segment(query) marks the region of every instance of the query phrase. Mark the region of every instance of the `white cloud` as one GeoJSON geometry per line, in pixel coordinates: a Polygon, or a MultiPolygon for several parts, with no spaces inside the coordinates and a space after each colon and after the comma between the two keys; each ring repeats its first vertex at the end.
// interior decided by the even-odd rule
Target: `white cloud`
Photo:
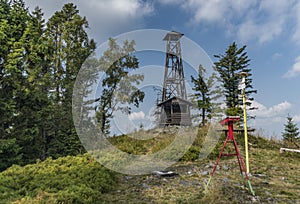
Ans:
{"type": "Polygon", "coordinates": [[[291,78],[295,77],[300,74],[300,56],[298,56],[295,60],[295,61],[291,69],[282,76],[285,78],[291,78]]]}
{"type": "Polygon", "coordinates": [[[300,1],[298,1],[298,2],[294,8],[294,13],[296,13],[295,18],[296,20],[295,31],[292,37],[292,39],[296,42],[300,43],[300,1]]]}
{"type": "Polygon", "coordinates": [[[254,128],[258,131],[262,131],[264,132],[263,136],[268,137],[274,136],[280,139],[283,126],[286,120],[286,115],[287,117],[288,113],[293,111],[292,108],[292,104],[287,101],[282,102],[271,107],[267,107],[264,105],[256,101],[253,101],[251,106],[259,108],[256,110],[248,111],[248,115],[252,115],[257,117],[253,120],[249,120],[249,126],[254,128]]]}
{"type": "Polygon", "coordinates": [[[140,120],[145,118],[145,113],[142,111],[138,112],[135,112],[131,113],[128,117],[131,121],[134,120],[140,120]]]}
{"type": "Polygon", "coordinates": [[[257,40],[261,43],[264,43],[272,40],[277,37],[281,35],[284,29],[291,14],[290,10],[294,7],[294,1],[276,0],[264,0],[259,3],[258,7],[254,7],[247,17],[247,20],[241,23],[238,27],[238,37],[243,41],[247,41],[252,39],[257,40]]]}
{"type": "Polygon", "coordinates": [[[287,2],[286,0],[262,0],[264,1],[260,1],[259,10],[265,11],[264,10],[269,12],[270,14],[275,16],[279,14],[280,16],[283,12],[284,14],[290,6],[291,5],[289,4],[294,2],[292,1],[287,2]]]}
{"type": "Polygon", "coordinates": [[[156,0],[159,2],[165,4],[177,4],[190,13],[193,17],[194,23],[208,22],[212,22],[222,24],[224,20],[228,19],[236,15],[243,15],[251,6],[256,4],[256,1],[252,0],[253,1],[245,0],[208,0],[210,1],[204,0],[156,0]]]}
{"type": "MultiPolygon", "coordinates": [[[[182,8],[183,8],[188,12],[192,13],[194,23],[208,22],[212,22],[216,24],[222,25],[232,17],[236,14],[240,15],[253,4],[254,1],[240,0],[209,0],[211,1],[203,0],[187,0],[181,2],[182,8]]],[[[179,1],[174,1],[177,2],[179,1]]]]}
{"type": "Polygon", "coordinates": [[[300,115],[296,115],[293,117],[293,121],[297,123],[300,123],[300,115]]]}
{"type": "Polygon", "coordinates": [[[273,60],[276,60],[282,57],[283,55],[280,53],[277,52],[273,54],[272,57],[273,60]]]}
{"type": "Polygon", "coordinates": [[[264,43],[272,40],[281,34],[283,30],[283,26],[285,22],[285,17],[281,17],[276,21],[271,20],[266,22],[260,23],[255,23],[252,19],[245,22],[240,25],[238,29],[238,34],[237,32],[238,37],[242,42],[246,42],[255,39],[257,39],[260,44],[264,43]]]}
{"type": "MultiPolygon", "coordinates": [[[[140,0],[100,0],[102,1],[96,0],[88,0],[90,1],[86,1],[83,3],[77,3],[83,8],[89,8],[89,12],[95,12],[100,18],[101,14],[103,16],[120,19],[124,18],[127,19],[133,17],[133,18],[140,17],[141,17],[148,14],[152,12],[153,9],[151,5],[140,0]]],[[[98,19],[102,21],[104,20],[109,21],[112,19],[107,18],[105,19],[98,19]]]]}
{"type": "Polygon", "coordinates": [[[156,0],[160,3],[165,4],[178,4],[184,2],[183,0],[156,0]]]}
{"type": "Polygon", "coordinates": [[[259,109],[251,111],[251,114],[256,115],[258,119],[259,118],[268,118],[272,119],[272,118],[276,119],[276,117],[286,116],[288,110],[292,107],[292,104],[287,101],[282,102],[269,108],[268,108],[262,104],[256,101],[253,101],[252,104],[253,107],[257,107],[259,109]]]}
{"type": "Polygon", "coordinates": [[[205,21],[210,22],[222,21],[224,17],[224,13],[225,13],[227,9],[226,5],[226,1],[220,0],[213,0],[209,1],[188,1],[188,9],[192,9],[193,8],[195,9],[194,20],[197,22],[205,21]]]}
{"type": "Polygon", "coordinates": [[[293,118],[294,123],[295,122],[300,123],[300,114],[295,116],[293,118]]]}
{"type": "Polygon", "coordinates": [[[153,12],[153,8],[150,3],[146,3],[140,0],[90,0],[88,1],[80,2],[79,5],[81,9],[83,15],[87,16],[90,23],[90,27],[92,28],[92,32],[95,33],[93,37],[97,39],[105,39],[112,36],[135,29],[141,28],[143,24],[144,17],[151,14],[153,12]]]}
{"type": "Polygon", "coordinates": [[[215,25],[222,26],[227,29],[227,33],[231,33],[231,35],[235,35],[241,42],[247,42],[254,39],[260,43],[264,43],[270,41],[279,36],[283,33],[290,20],[298,16],[298,28],[294,36],[300,39],[300,3],[298,3],[298,9],[293,9],[295,6],[297,1],[291,0],[292,1],[280,0],[266,0],[262,1],[254,0],[208,0],[157,0],[160,2],[166,4],[178,4],[189,13],[192,15],[193,26],[196,23],[212,23],[215,25]]]}
{"type": "Polygon", "coordinates": [[[153,6],[149,3],[141,0],[90,0],[86,1],[74,0],[69,1],[63,0],[42,1],[38,0],[25,0],[26,4],[32,9],[37,6],[37,5],[43,9],[46,19],[53,15],[56,10],[60,10],[65,3],[71,2],[78,6],[81,15],[86,16],[89,23],[91,29],[89,30],[91,37],[96,39],[97,42],[99,42],[118,34],[123,32],[127,32],[136,29],[141,28],[143,24],[144,17],[152,14],[153,10],[153,6]]]}
{"type": "MultiPolygon", "coordinates": [[[[172,0],[154,0],[154,2],[158,2],[165,5],[176,5],[184,10],[191,15],[191,22],[193,25],[199,23],[211,23],[225,28],[227,33],[233,35],[243,42],[247,42],[251,40],[256,40],[260,43],[268,42],[281,35],[286,30],[286,26],[294,23],[295,30],[291,35],[295,41],[300,42],[300,2],[293,0],[288,1],[284,0],[266,0],[262,1],[256,0],[172,0]]],[[[32,10],[37,4],[44,9],[46,18],[50,17],[55,11],[60,9],[65,3],[72,2],[77,5],[82,15],[87,16],[91,29],[91,36],[99,42],[109,37],[125,32],[143,27],[144,18],[154,13],[154,5],[152,1],[136,0],[91,0],[87,1],[73,0],[69,1],[65,0],[42,1],[38,0],[25,0],[32,10]]]]}

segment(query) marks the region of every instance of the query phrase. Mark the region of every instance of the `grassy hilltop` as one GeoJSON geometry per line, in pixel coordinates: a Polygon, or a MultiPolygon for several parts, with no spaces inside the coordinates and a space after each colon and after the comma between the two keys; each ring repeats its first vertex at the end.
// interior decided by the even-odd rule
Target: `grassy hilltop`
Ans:
{"type": "MultiPolygon", "coordinates": [[[[176,172],[178,176],[168,177],[160,177],[154,174],[139,176],[135,176],[119,174],[106,169],[86,154],[81,156],[60,158],[56,160],[49,159],[45,161],[23,167],[13,166],[0,174],[0,203],[300,203],[300,156],[295,153],[279,153],[279,148],[283,146],[280,142],[272,141],[256,136],[249,136],[251,182],[256,195],[252,196],[240,174],[236,157],[222,158],[217,170],[207,191],[205,191],[205,185],[208,180],[214,164],[224,140],[224,134],[220,139],[213,151],[206,159],[197,160],[205,131],[201,129],[192,147],[176,165],[170,166],[169,170],[176,172]]],[[[110,142],[123,151],[133,154],[147,154],[156,152],[166,147],[174,140],[174,136],[171,132],[165,131],[152,138],[144,140],[135,140],[133,135],[110,138],[110,142]]],[[[244,143],[242,135],[235,135],[242,155],[244,155],[244,143]]],[[[233,145],[227,144],[226,152],[233,152],[233,145]]],[[[155,134],[150,131],[141,131],[139,135],[155,134]]]]}

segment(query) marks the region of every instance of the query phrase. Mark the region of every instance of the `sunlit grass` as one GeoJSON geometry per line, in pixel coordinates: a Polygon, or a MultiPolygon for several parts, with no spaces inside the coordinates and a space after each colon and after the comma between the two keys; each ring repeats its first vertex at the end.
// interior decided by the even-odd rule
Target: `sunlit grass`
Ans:
{"type": "MultiPolygon", "coordinates": [[[[205,191],[205,185],[208,180],[214,164],[225,139],[225,134],[220,138],[218,143],[211,153],[206,159],[198,160],[188,156],[194,152],[200,151],[203,140],[202,136],[205,134],[205,130],[200,130],[197,137],[192,146],[181,161],[169,169],[179,173],[179,176],[172,178],[161,178],[154,175],[136,176],[132,176],[129,180],[124,179],[124,175],[119,175],[120,179],[120,193],[106,194],[106,198],[109,203],[111,199],[117,201],[128,199],[129,203],[300,203],[300,186],[300,155],[296,153],[279,153],[279,148],[283,146],[280,142],[250,135],[249,138],[250,180],[256,195],[252,197],[247,184],[243,179],[241,175],[236,157],[222,158],[219,164],[216,172],[207,191],[205,191]]],[[[173,139],[172,135],[163,134],[142,146],[149,152],[159,151],[162,148],[166,147],[173,139]]],[[[242,134],[236,134],[236,138],[242,155],[244,158],[244,139],[242,134]]],[[[234,152],[234,146],[229,143],[226,148],[226,152],[234,152]]],[[[127,146],[124,140],[122,145],[127,146]]]]}

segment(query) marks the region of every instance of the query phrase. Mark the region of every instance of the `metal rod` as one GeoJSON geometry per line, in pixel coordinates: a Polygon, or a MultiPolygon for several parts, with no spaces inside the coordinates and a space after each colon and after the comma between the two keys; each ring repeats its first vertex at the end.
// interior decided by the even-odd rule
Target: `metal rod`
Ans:
{"type": "MultiPolygon", "coordinates": [[[[245,145],[246,162],[246,171],[248,175],[250,171],[249,170],[249,162],[248,145],[248,138],[247,125],[247,121],[246,104],[245,88],[245,84],[243,87],[242,93],[243,101],[243,108],[244,122],[243,120],[244,124],[244,129],[245,145]]],[[[243,77],[242,83],[245,83],[245,75],[241,76],[243,77]]]]}

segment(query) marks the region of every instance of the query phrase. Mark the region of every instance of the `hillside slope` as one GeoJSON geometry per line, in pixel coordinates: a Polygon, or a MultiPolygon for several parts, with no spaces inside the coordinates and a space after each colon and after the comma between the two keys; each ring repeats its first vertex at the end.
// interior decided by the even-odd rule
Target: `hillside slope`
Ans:
{"type": "MultiPolygon", "coordinates": [[[[250,179],[251,183],[256,195],[252,196],[240,173],[238,163],[236,157],[222,158],[215,174],[208,189],[204,190],[219,152],[223,144],[224,135],[207,159],[196,161],[186,161],[194,157],[196,146],[192,146],[192,151],[188,152],[180,162],[168,169],[169,170],[178,173],[178,176],[168,177],[162,177],[155,175],[136,176],[122,175],[118,175],[119,184],[114,191],[104,194],[104,200],[108,203],[210,203],[300,203],[300,155],[296,153],[279,153],[279,149],[282,145],[281,143],[264,139],[260,137],[250,136],[249,140],[250,146],[250,170],[251,174],[250,179]]],[[[237,135],[236,138],[241,152],[244,158],[244,143],[242,135],[237,135]]],[[[233,144],[228,144],[225,151],[232,153],[233,149],[233,144]]],[[[143,141],[136,144],[139,149],[144,149],[143,141]]],[[[126,150],[124,143],[124,137],[120,146],[126,150]]],[[[162,142],[169,139],[161,139],[162,142]]]]}
{"type": "MultiPolygon", "coordinates": [[[[204,190],[223,142],[224,137],[220,138],[219,142],[208,158],[201,160],[195,160],[200,141],[196,141],[190,150],[176,165],[172,166],[167,170],[175,172],[179,175],[168,177],[162,177],[154,174],[137,176],[118,174],[106,169],[89,156],[85,155],[74,157],[66,157],[55,160],[49,159],[45,161],[23,167],[14,166],[0,173],[0,203],[129,203],[300,203],[300,155],[296,153],[279,153],[280,143],[253,136],[250,139],[250,180],[256,195],[252,196],[240,173],[236,157],[222,158],[222,159],[208,189],[204,190]]],[[[148,147],[149,141],[141,141],[134,144],[131,139],[125,137],[113,138],[115,145],[126,151],[134,151],[141,154],[153,151],[153,147],[164,147],[172,140],[166,136],[151,141],[152,146],[148,147]]],[[[236,136],[240,149],[243,155],[243,136],[236,136]]],[[[234,149],[228,143],[228,153],[234,149]]]]}

